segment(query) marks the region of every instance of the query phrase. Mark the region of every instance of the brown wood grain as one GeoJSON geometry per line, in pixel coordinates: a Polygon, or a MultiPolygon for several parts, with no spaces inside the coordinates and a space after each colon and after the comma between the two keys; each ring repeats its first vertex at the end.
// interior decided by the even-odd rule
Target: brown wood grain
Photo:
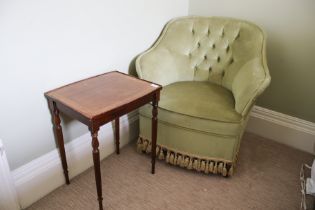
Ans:
{"type": "Polygon", "coordinates": [[[75,110],[90,119],[112,110],[113,109],[129,103],[142,97],[143,96],[154,92],[160,88],[160,86],[143,80],[138,79],[120,72],[115,71],[93,77],[61,87],[45,93],[45,95],[75,110]]]}

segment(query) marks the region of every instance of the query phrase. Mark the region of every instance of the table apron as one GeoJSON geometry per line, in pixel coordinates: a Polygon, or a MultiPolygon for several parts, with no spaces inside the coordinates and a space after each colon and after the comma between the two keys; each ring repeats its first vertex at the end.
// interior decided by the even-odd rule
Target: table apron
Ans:
{"type": "Polygon", "coordinates": [[[61,103],[57,101],[53,100],[56,104],[57,107],[59,111],[74,119],[75,119],[88,126],[92,123],[91,122],[90,119],[86,117],[78,112],[70,108],[62,103],[61,103]]]}
{"type": "Polygon", "coordinates": [[[136,100],[132,102],[121,107],[119,107],[111,111],[101,115],[97,117],[92,120],[94,125],[102,126],[103,125],[111,121],[112,121],[118,117],[120,117],[148,103],[153,101],[156,93],[151,93],[151,94],[136,100]]]}

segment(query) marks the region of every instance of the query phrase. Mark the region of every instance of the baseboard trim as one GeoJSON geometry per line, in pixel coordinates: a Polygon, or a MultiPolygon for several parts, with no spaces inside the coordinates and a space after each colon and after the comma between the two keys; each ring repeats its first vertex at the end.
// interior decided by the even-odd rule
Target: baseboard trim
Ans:
{"type": "MultiPolygon", "coordinates": [[[[61,164],[59,154],[57,149],[56,149],[12,171],[12,174],[20,204],[23,209],[29,206],[52,191],[65,183],[61,164]]],[[[91,151],[91,145],[90,134],[87,133],[73,140],[65,145],[69,170],[70,179],[81,173],[87,169],[93,166],[91,151]]],[[[122,147],[138,136],[137,129],[138,114],[134,112],[129,117],[125,116],[121,117],[120,127],[121,147],[122,147]]],[[[101,159],[103,159],[115,151],[114,137],[113,130],[115,125],[108,123],[100,129],[99,135],[100,147],[99,145],[101,159]]]]}
{"type": "Polygon", "coordinates": [[[1,139],[0,140],[0,181],[1,185],[0,190],[0,209],[5,210],[19,210],[21,209],[19,204],[17,195],[12,176],[7,159],[7,157],[5,149],[1,139]]]}
{"type": "Polygon", "coordinates": [[[315,155],[315,123],[294,117],[258,106],[254,106],[254,107],[251,113],[247,128],[246,130],[264,137],[292,147],[315,155]]]}

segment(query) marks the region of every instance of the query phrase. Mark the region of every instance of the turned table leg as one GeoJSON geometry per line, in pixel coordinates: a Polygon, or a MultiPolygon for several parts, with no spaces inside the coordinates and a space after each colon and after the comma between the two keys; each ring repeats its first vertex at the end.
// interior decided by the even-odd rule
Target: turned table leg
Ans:
{"type": "Polygon", "coordinates": [[[103,210],[103,206],[102,201],[103,200],[102,193],[102,184],[101,177],[100,162],[99,145],[98,136],[98,132],[99,128],[91,128],[90,130],[92,138],[92,142],[93,152],[92,150],[93,156],[94,168],[96,184],[98,199],[99,205],[99,209],[102,210],[103,210]]]}
{"type": "Polygon", "coordinates": [[[155,172],[155,166],[156,154],[156,150],[157,132],[157,117],[158,109],[157,111],[158,103],[158,99],[156,94],[152,102],[152,130],[151,135],[152,133],[151,140],[152,140],[151,145],[152,143],[151,152],[151,160],[152,168],[151,173],[154,174],[155,172]]]}
{"type": "Polygon", "coordinates": [[[65,150],[64,145],[64,141],[63,137],[62,128],[60,124],[61,122],[59,115],[59,111],[55,102],[51,101],[49,102],[53,120],[53,124],[55,135],[56,136],[60,154],[61,158],[62,165],[65,178],[66,182],[66,184],[70,184],[68,172],[68,168],[67,163],[65,150]]]}
{"type": "Polygon", "coordinates": [[[119,150],[120,141],[119,143],[120,139],[120,135],[119,133],[120,127],[119,129],[120,125],[119,118],[118,116],[115,120],[115,133],[116,149],[116,154],[120,154],[120,148],[119,150]]]}

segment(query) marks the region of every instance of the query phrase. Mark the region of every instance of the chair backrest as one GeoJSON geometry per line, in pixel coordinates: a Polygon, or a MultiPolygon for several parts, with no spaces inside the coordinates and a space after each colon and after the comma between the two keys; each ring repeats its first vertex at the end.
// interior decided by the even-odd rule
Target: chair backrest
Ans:
{"type": "Polygon", "coordinates": [[[264,33],[259,27],[249,22],[235,19],[219,17],[195,17],[191,16],[172,20],[166,25],[161,35],[152,48],[139,59],[137,64],[140,69],[137,74],[146,79],[151,80],[164,85],[177,81],[191,80],[200,81],[210,81],[222,85],[231,90],[234,77],[242,66],[248,61],[258,57],[264,56],[264,44],[265,40],[264,33]],[[160,74],[166,74],[164,78],[159,79],[160,74]]]}

